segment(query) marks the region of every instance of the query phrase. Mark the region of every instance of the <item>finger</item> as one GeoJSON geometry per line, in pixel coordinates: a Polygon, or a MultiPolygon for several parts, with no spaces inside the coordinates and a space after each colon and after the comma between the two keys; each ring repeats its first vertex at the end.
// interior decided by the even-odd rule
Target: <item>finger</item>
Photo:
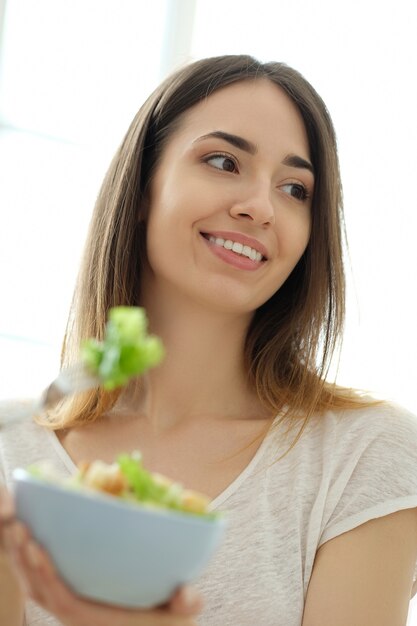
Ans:
{"type": "Polygon", "coordinates": [[[31,598],[44,606],[49,603],[49,598],[54,597],[57,592],[56,588],[51,590],[46,581],[47,577],[52,577],[54,573],[54,569],[52,564],[46,553],[33,541],[27,528],[21,522],[15,522],[7,527],[5,532],[7,549],[11,562],[12,567],[25,591],[31,598]]]}
{"type": "Polygon", "coordinates": [[[4,547],[5,540],[4,535],[6,528],[15,521],[15,515],[14,504],[13,499],[7,490],[3,485],[0,485],[0,547],[4,547]]]}
{"type": "Polygon", "coordinates": [[[19,522],[14,521],[7,524],[4,528],[3,536],[4,540],[4,546],[11,568],[23,590],[27,591],[27,585],[21,563],[20,551],[21,547],[27,539],[28,533],[26,528],[19,522]]]}
{"type": "Polygon", "coordinates": [[[4,486],[5,485],[0,485],[0,520],[2,524],[10,518],[14,516],[15,511],[14,508],[14,502],[12,496],[4,486]]]}
{"type": "Polygon", "coordinates": [[[171,612],[178,615],[190,616],[199,614],[201,612],[203,605],[203,600],[201,595],[194,587],[187,585],[180,588],[171,599],[168,605],[171,612]]]}
{"type": "Polygon", "coordinates": [[[183,590],[177,594],[181,605],[182,615],[176,614],[169,608],[138,611],[120,608],[85,600],[72,592],[58,576],[54,567],[46,552],[30,538],[29,534],[22,524],[16,523],[11,531],[15,562],[19,576],[27,593],[32,599],[46,610],[54,615],[66,626],[108,626],[159,626],[191,626],[195,625],[190,613],[184,613],[186,605],[190,611],[191,606],[183,590]]]}
{"type": "Polygon", "coordinates": [[[18,575],[27,594],[32,599],[46,610],[60,618],[64,624],[82,626],[90,626],[92,622],[74,618],[79,600],[57,575],[54,567],[46,552],[36,543],[30,537],[26,530],[24,537],[20,536],[14,548],[14,558],[18,575]]]}
{"type": "Polygon", "coordinates": [[[34,542],[25,526],[19,522],[14,522],[7,530],[7,539],[14,566],[23,587],[27,594],[43,608],[56,616],[67,626],[113,626],[117,624],[125,626],[161,626],[165,624],[172,626],[191,626],[195,624],[191,617],[200,612],[202,604],[200,596],[193,587],[184,587],[179,590],[165,608],[141,611],[127,610],[85,600],[74,594],[58,576],[53,565],[46,552],[34,542]]]}
{"type": "Polygon", "coordinates": [[[24,542],[28,536],[28,532],[25,526],[13,517],[10,517],[2,522],[2,531],[4,543],[4,546],[9,553],[17,550],[24,542]]]}
{"type": "Polygon", "coordinates": [[[65,601],[70,594],[64,585],[62,585],[55,573],[55,569],[50,559],[45,551],[27,533],[23,541],[18,548],[17,555],[18,567],[25,580],[30,596],[35,600],[46,608],[52,608],[55,602],[60,605],[65,605],[65,601]]]}

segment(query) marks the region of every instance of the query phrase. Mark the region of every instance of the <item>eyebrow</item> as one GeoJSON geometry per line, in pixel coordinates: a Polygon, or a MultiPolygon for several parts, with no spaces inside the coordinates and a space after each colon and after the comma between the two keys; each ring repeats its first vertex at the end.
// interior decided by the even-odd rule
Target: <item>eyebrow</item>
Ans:
{"type": "Polygon", "coordinates": [[[305,169],[311,172],[314,177],[315,171],[314,173],[314,168],[311,162],[303,158],[296,155],[289,155],[283,160],[283,164],[287,166],[301,169],[305,169]]]}
{"type": "Polygon", "coordinates": [[[253,143],[237,135],[231,134],[224,131],[216,130],[218,131],[213,131],[198,138],[196,142],[212,138],[218,138],[224,140],[234,146],[253,155],[257,152],[257,146],[253,143]]]}
{"type": "MultiPolygon", "coordinates": [[[[202,136],[197,139],[194,143],[213,138],[221,139],[238,148],[252,155],[256,154],[258,150],[256,144],[240,136],[219,130],[216,130],[202,136]]],[[[314,175],[314,169],[311,162],[297,155],[287,155],[284,159],[282,163],[287,166],[301,169],[305,169],[309,171],[314,175]]]]}

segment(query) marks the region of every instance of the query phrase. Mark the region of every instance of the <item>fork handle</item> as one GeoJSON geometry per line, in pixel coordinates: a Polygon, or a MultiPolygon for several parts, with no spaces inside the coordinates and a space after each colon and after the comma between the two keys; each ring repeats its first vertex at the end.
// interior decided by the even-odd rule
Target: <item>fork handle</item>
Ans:
{"type": "Polygon", "coordinates": [[[41,400],[41,406],[43,410],[54,407],[58,403],[66,396],[66,393],[61,389],[59,387],[55,382],[52,382],[45,390],[42,395],[41,400]]]}

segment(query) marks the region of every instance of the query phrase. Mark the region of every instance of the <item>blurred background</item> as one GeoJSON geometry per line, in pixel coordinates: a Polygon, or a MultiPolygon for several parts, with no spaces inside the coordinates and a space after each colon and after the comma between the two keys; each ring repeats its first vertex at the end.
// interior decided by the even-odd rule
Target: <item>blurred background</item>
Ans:
{"type": "MultiPolygon", "coordinates": [[[[141,102],[168,72],[190,60],[223,53],[250,53],[263,61],[281,60],[295,67],[314,85],[327,103],[337,130],[345,200],[346,222],[349,242],[348,281],[348,312],[345,339],[338,370],[339,383],[361,387],[395,400],[416,412],[417,301],[415,294],[417,267],[417,201],[416,197],[417,147],[417,21],[412,0],[352,0],[343,3],[332,0],[256,0],[152,0],[0,0],[0,399],[37,394],[58,370],[60,346],[81,252],[97,191],[110,159],[141,102]]],[[[417,626],[417,612],[413,604],[408,624],[417,626]]]]}

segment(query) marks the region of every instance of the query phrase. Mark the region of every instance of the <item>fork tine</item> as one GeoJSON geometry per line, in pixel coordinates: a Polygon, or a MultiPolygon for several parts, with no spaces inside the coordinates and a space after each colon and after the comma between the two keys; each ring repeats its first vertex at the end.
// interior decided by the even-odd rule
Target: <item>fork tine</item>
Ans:
{"type": "Polygon", "coordinates": [[[99,378],[88,372],[82,363],[77,363],[69,367],[62,369],[57,377],[53,382],[65,395],[76,391],[93,388],[99,386],[100,382],[99,378]]]}
{"type": "Polygon", "coordinates": [[[67,394],[61,390],[54,380],[44,391],[41,397],[40,406],[42,412],[47,409],[51,408],[60,402],[67,394]]]}
{"type": "Polygon", "coordinates": [[[100,380],[95,376],[89,373],[81,363],[77,363],[72,366],[62,369],[58,376],[49,386],[45,391],[42,400],[44,407],[49,408],[55,405],[66,396],[77,392],[93,388],[99,386],[100,380]]]}

